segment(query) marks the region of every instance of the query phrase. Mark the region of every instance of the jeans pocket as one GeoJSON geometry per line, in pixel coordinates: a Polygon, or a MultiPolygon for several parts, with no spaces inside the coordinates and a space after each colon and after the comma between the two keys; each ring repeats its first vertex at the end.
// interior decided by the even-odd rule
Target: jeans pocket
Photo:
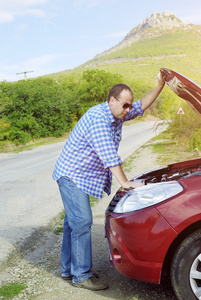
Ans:
{"type": "Polygon", "coordinates": [[[59,185],[60,189],[63,185],[64,186],[65,183],[69,182],[69,178],[65,176],[62,177],[57,180],[58,187],[59,185]]]}

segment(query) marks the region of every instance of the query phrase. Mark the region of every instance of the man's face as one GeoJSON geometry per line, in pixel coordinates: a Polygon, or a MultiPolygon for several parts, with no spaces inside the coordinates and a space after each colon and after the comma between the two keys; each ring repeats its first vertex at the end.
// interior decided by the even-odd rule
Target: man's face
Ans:
{"type": "Polygon", "coordinates": [[[111,111],[113,115],[116,119],[124,119],[130,110],[130,106],[132,105],[133,101],[133,97],[129,90],[123,90],[118,97],[119,98],[115,98],[113,95],[110,99],[109,104],[111,111]]]}

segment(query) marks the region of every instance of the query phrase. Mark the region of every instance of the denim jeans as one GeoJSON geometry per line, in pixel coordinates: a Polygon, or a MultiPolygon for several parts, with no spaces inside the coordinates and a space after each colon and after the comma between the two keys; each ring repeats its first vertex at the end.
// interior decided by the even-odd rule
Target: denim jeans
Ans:
{"type": "Polygon", "coordinates": [[[91,227],[93,222],[91,209],[90,205],[89,196],[83,192],[67,177],[61,177],[57,182],[58,184],[65,211],[65,214],[63,230],[63,240],[61,252],[61,268],[62,276],[73,276],[73,282],[81,282],[88,278],[92,276],[91,270],[92,266],[92,257],[91,234],[91,227]]]}

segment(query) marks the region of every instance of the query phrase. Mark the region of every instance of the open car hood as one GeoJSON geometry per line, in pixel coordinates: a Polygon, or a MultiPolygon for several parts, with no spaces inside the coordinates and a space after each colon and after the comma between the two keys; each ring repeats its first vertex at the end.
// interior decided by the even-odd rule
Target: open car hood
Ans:
{"type": "Polygon", "coordinates": [[[161,68],[160,71],[167,85],[180,97],[187,101],[187,102],[201,117],[201,87],[186,77],[174,71],[167,68],[161,68]]]}

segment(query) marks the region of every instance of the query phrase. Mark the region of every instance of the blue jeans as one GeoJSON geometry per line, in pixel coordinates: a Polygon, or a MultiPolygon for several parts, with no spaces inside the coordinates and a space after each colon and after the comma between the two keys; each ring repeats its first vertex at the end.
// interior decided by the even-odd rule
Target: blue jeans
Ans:
{"type": "Polygon", "coordinates": [[[65,214],[63,230],[63,240],[61,252],[61,268],[62,276],[73,276],[73,282],[77,283],[83,281],[88,278],[92,276],[91,270],[92,264],[92,257],[91,234],[91,227],[93,222],[91,209],[90,205],[89,196],[83,192],[67,177],[61,177],[57,182],[58,184],[65,211],[65,214]]]}

